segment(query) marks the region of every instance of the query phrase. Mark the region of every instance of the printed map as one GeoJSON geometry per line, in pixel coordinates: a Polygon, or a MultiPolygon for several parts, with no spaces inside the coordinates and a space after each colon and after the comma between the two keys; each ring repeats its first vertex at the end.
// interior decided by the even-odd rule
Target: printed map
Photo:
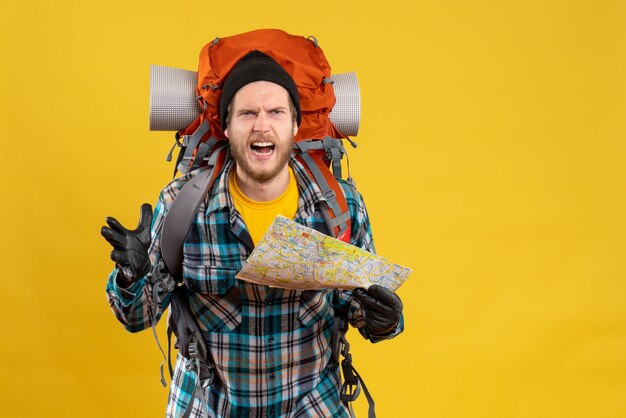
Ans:
{"type": "Polygon", "coordinates": [[[242,270],[237,274],[237,278],[255,283],[290,289],[316,289],[329,288],[352,289],[359,287],[368,288],[375,283],[393,291],[397,290],[410,274],[410,269],[390,262],[384,258],[338,240],[292,221],[279,215],[262,238],[248,259],[242,270]]]}

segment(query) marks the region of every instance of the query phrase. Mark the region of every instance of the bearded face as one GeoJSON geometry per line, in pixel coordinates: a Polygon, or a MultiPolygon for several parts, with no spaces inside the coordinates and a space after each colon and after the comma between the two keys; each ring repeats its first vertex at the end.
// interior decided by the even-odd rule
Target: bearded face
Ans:
{"type": "Polygon", "coordinates": [[[273,181],[287,173],[287,164],[292,151],[293,139],[298,129],[293,113],[288,93],[283,87],[277,84],[265,81],[257,81],[246,85],[239,90],[232,100],[228,118],[227,127],[224,132],[229,139],[231,152],[236,163],[238,180],[241,183],[264,185],[273,181]]]}

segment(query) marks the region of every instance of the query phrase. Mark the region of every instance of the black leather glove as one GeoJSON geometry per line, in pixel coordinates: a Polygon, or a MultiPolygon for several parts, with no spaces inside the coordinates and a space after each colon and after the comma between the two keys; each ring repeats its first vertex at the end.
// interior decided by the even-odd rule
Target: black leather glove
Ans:
{"type": "Polygon", "coordinates": [[[101,229],[101,234],[114,248],[111,254],[111,258],[122,272],[124,277],[127,281],[134,282],[147,274],[151,268],[151,263],[148,256],[148,249],[151,241],[150,230],[152,219],[152,206],[144,203],[141,207],[141,213],[139,223],[136,229],[132,230],[128,230],[123,226],[113,217],[107,217],[106,221],[109,227],[103,226],[101,229]]]}
{"type": "Polygon", "coordinates": [[[403,305],[401,299],[394,293],[379,285],[372,285],[367,290],[360,288],[354,289],[352,295],[359,302],[364,311],[367,331],[373,336],[386,336],[392,333],[397,327],[402,316],[403,305]]]}

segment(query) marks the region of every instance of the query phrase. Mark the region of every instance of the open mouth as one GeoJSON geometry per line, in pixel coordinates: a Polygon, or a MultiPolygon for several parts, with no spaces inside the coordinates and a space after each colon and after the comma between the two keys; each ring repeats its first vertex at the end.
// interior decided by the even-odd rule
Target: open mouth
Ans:
{"type": "Polygon", "coordinates": [[[272,154],[274,150],[275,146],[273,143],[269,142],[253,142],[250,147],[252,151],[255,155],[266,156],[272,154]]]}

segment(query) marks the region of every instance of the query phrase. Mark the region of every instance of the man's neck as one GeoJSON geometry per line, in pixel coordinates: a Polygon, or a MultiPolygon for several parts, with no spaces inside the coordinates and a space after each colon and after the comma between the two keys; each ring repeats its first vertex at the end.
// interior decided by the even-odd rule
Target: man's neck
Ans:
{"type": "Polygon", "coordinates": [[[260,182],[248,176],[237,167],[235,172],[237,185],[242,193],[248,198],[254,201],[261,202],[265,202],[274,200],[282,195],[289,185],[290,178],[289,171],[289,166],[284,166],[286,167],[274,177],[266,182],[260,182]]]}

